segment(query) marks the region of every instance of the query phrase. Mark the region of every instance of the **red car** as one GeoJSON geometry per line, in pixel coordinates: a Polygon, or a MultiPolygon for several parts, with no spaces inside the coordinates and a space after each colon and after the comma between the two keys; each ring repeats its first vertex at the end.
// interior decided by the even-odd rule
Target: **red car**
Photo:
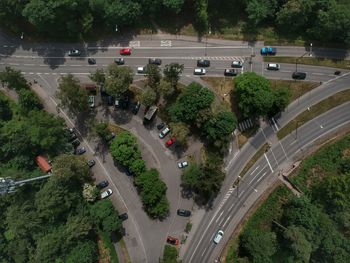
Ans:
{"type": "Polygon", "coordinates": [[[176,137],[174,137],[170,138],[167,142],[166,140],[166,146],[168,147],[172,145],[173,145],[176,140],[176,137]]]}
{"type": "Polygon", "coordinates": [[[167,243],[174,245],[179,245],[179,239],[178,239],[174,237],[168,236],[167,239],[167,243]]]}
{"type": "Polygon", "coordinates": [[[120,55],[131,55],[131,48],[124,48],[120,50],[120,55]]]}

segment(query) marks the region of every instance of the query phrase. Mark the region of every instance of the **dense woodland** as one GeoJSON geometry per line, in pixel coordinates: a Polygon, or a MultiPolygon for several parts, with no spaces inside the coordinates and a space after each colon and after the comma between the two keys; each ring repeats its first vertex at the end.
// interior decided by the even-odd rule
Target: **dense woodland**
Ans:
{"type": "Polygon", "coordinates": [[[350,136],[348,136],[332,145],[327,146],[303,162],[297,175],[291,179],[305,194],[299,198],[295,196],[285,187],[279,187],[256,212],[248,222],[240,235],[238,243],[229,256],[226,262],[293,262],[342,263],[349,262],[350,254],[350,136]]]}
{"type": "Polygon", "coordinates": [[[75,39],[88,36],[98,38],[95,32],[112,34],[118,26],[118,34],[124,34],[131,31],[136,32],[140,29],[155,29],[156,25],[172,33],[180,32],[185,25],[192,24],[199,34],[207,34],[209,30],[214,33],[224,33],[235,28],[251,37],[272,26],[274,34],[284,38],[295,39],[300,37],[322,43],[343,43],[350,44],[350,2],[346,0],[234,0],[230,1],[218,0],[139,0],[132,1],[122,0],[26,0],[20,1],[0,0],[0,23],[13,31],[18,32],[24,31],[29,35],[35,35],[43,37],[62,38],[68,38],[75,39]]]}

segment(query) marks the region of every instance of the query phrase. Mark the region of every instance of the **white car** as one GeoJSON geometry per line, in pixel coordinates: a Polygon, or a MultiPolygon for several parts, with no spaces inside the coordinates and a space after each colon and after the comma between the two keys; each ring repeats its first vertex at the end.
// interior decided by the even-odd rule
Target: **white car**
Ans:
{"type": "Polygon", "coordinates": [[[171,130],[167,127],[163,129],[159,134],[159,136],[161,139],[165,137],[170,131],[171,130]]]}
{"type": "Polygon", "coordinates": [[[137,73],[141,74],[145,74],[146,72],[146,67],[137,67],[137,73]]]}
{"type": "Polygon", "coordinates": [[[102,200],[103,199],[106,198],[112,194],[113,193],[112,189],[107,189],[106,191],[102,192],[100,196],[102,200]]]}
{"type": "Polygon", "coordinates": [[[192,74],[197,75],[205,75],[206,74],[206,70],[202,68],[196,68],[195,70],[194,68],[194,73],[192,74]]]}
{"type": "Polygon", "coordinates": [[[218,244],[221,240],[224,234],[225,233],[221,230],[219,230],[214,238],[213,242],[216,244],[218,244]]]}
{"type": "Polygon", "coordinates": [[[231,67],[236,68],[242,68],[243,66],[243,65],[242,61],[236,60],[238,61],[233,61],[231,65],[231,67]]]}
{"type": "Polygon", "coordinates": [[[269,63],[271,64],[267,64],[267,69],[270,70],[279,70],[280,69],[280,65],[275,63],[269,63]]]}
{"type": "Polygon", "coordinates": [[[186,161],[180,161],[182,162],[178,162],[178,168],[180,168],[180,169],[188,166],[188,162],[186,161]]]}
{"type": "Polygon", "coordinates": [[[92,108],[95,107],[95,97],[91,95],[88,97],[89,106],[92,108]]]}

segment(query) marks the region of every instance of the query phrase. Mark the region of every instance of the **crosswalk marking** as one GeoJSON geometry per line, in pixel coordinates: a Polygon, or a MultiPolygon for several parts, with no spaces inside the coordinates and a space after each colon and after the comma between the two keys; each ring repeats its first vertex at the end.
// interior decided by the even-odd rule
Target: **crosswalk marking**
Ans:
{"type": "Polygon", "coordinates": [[[171,47],[172,45],[172,41],[170,40],[161,40],[160,46],[171,47]]]}
{"type": "Polygon", "coordinates": [[[140,47],[140,41],[130,41],[129,43],[129,47],[140,47]]]}

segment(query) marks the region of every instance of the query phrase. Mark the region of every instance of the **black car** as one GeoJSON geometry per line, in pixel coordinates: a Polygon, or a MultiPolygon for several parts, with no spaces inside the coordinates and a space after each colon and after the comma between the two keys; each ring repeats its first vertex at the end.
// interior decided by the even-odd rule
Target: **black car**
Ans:
{"type": "Polygon", "coordinates": [[[122,213],[124,214],[121,214],[117,217],[123,221],[127,220],[128,218],[128,214],[126,213],[122,213]]]}
{"type": "Polygon", "coordinates": [[[118,65],[124,65],[125,64],[125,60],[122,58],[117,58],[113,60],[115,61],[114,62],[118,65]]]}
{"type": "Polygon", "coordinates": [[[139,110],[141,105],[139,101],[138,101],[136,102],[135,102],[132,108],[132,113],[136,115],[137,114],[139,110]]]}
{"type": "Polygon", "coordinates": [[[154,58],[150,58],[149,60],[149,64],[160,65],[161,65],[162,61],[161,59],[154,58]]]}
{"type": "Polygon", "coordinates": [[[90,168],[94,166],[95,164],[95,160],[91,159],[93,160],[89,160],[87,163],[89,167],[90,168]]]}
{"type": "Polygon", "coordinates": [[[77,139],[76,139],[71,143],[74,148],[78,147],[80,145],[80,141],[77,139]]]}
{"type": "Polygon", "coordinates": [[[160,130],[161,130],[165,127],[165,123],[163,121],[161,124],[160,122],[157,126],[157,129],[160,130]]]}
{"type": "Polygon", "coordinates": [[[100,182],[96,185],[98,187],[96,188],[102,189],[108,186],[109,185],[108,181],[105,180],[100,182]]]}
{"type": "Polygon", "coordinates": [[[92,65],[96,64],[96,60],[93,58],[88,58],[88,64],[92,65]]]}
{"type": "Polygon", "coordinates": [[[84,147],[80,147],[82,148],[77,148],[75,152],[75,154],[80,155],[84,154],[86,152],[86,148],[84,147]]]}
{"type": "Polygon", "coordinates": [[[187,217],[191,216],[191,211],[182,209],[178,209],[177,211],[177,215],[187,217]]]}
{"type": "Polygon", "coordinates": [[[342,72],[338,70],[334,72],[334,75],[340,75],[341,73],[342,72]]]}
{"type": "Polygon", "coordinates": [[[129,105],[129,97],[127,96],[124,97],[115,99],[115,106],[116,108],[127,109],[129,105]]]}
{"type": "Polygon", "coordinates": [[[225,69],[224,72],[224,76],[236,76],[237,74],[237,72],[233,69],[225,69]]]}
{"type": "Polygon", "coordinates": [[[302,72],[299,72],[295,71],[294,73],[293,71],[292,78],[295,79],[300,80],[304,80],[306,77],[306,73],[302,72]]]}
{"type": "Polygon", "coordinates": [[[113,106],[114,102],[114,97],[110,95],[107,97],[107,103],[109,106],[113,106]]]}
{"type": "Polygon", "coordinates": [[[210,65],[210,60],[200,59],[201,60],[197,60],[197,66],[200,67],[209,67],[210,65]]]}

